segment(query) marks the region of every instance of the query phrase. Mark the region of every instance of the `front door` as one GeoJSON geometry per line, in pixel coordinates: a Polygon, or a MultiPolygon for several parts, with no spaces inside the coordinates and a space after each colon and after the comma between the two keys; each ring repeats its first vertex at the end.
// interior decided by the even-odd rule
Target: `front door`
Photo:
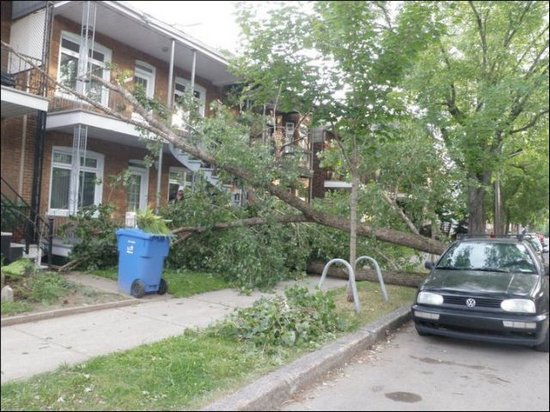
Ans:
{"type": "Polygon", "coordinates": [[[127,186],[127,211],[136,212],[139,210],[144,210],[147,208],[148,200],[148,172],[146,168],[133,167],[129,167],[130,177],[127,186]]]}

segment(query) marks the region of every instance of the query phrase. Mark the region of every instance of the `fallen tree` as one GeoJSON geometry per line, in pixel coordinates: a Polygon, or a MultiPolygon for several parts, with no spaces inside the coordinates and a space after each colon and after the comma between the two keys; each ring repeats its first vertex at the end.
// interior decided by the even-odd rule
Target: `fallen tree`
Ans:
{"type": "MultiPolygon", "coordinates": [[[[218,169],[223,170],[233,176],[241,179],[251,187],[263,190],[276,197],[301,213],[303,221],[315,223],[350,233],[350,220],[334,215],[328,214],[316,209],[310,204],[289,192],[286,187],[270,182],[266,182],[239,164],[225,162],[207,152],[197,144],[192,142],[188,133],[175,132],[162,122],[154,117],[150,110],[146,109],[132,93],[119,85],[105,81],[102,77],[91,74],[91,78],[111,91],[120,95],[133,106],[134,112],[138,113],[144,121],[137,121],[109,108],[59,82],[25,56],[17,52],[8,44],[2,41],[1,44],[46,77],[51,83],[96,108],[105,114],[135,126],[139,129],[152,133],[164,142],[169,143],[218,169]]],[[[369,236],[381,241],[408,247],[416,250],[434,254],[441,254],[447,246],[441,242],[417,234],[404,232],[387,228],[374,228],[368,225],[357,223],[357,236],[369,236]]],[[[201,132],[187,124],[187,130],[192,131],[195,136],[201,136],[201,132]]]]}
{"type": "MultiPolygon", "coordinates": [[[[382,275],[384,283],[389,284],[412,287],[416,288],[426,279],[427,274],[416,272],[409,272],[390,270],[383,270],[382,275]]],[[[366,280],[375,282],[379,281],[376,271],[372,269],[366,269],[362,267],[357,267],[355,274],[356,281],[362,281],[366,280]]],[[[343,279],[348,279],[349,277],[347,269],[333,265],[328,269],[327,276],[343,279]]],[[[319,262],[310,262],[307,266],[307,273],[312,274],[321,275],[325,267],[325,263],[319,262]]]]}

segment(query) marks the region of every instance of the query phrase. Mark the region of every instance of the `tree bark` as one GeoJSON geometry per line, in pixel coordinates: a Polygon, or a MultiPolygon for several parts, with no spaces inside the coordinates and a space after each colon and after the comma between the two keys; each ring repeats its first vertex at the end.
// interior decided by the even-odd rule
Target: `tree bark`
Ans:
{"type": "MultiPolygon", "coordinates": [[[[382,277],[385,284],[390,284],[394,285],[412,287],[416,288],[426,279],[427,274],[415,272],[409,272],[382,270],[382,277]]],[[[379,280],[376,271],[373,269],[368,269],[358,268],[355,272],[356,280],[361,281],[369,281],[378,282],[379,280]]],[[[349,277],[346,269],[340,268],[333,265],[328,269],[327,276],[343,279],[349,279],[349,277]]],[[[307,266],[307,273],[312,274],[321,275],[323,271],[325,264],[321,262],[310,262],[307,266]]]]}
{"type": "Polygon", "coordinates": [[[474,176],[474,178],[470,179],[470,186],[468,189],[468,210],[469,214],[468,223],[468,234],[486,234],[486,220],[485,201],[487,185],[490,179],[490,172],[484,172],[483,174],[474,176]]]}

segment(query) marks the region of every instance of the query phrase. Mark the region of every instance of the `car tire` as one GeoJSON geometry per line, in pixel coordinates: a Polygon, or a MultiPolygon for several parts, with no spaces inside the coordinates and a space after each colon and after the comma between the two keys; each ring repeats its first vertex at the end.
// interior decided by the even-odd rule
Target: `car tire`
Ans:
{"type": "Polygon", "coordinates": [[[536,351],[543,352],[549,352],[549,339],[550,331],[548,328],[547,331],[546,337],[544,341],[538,345],[534,346],[534,348],[536,351]]]}

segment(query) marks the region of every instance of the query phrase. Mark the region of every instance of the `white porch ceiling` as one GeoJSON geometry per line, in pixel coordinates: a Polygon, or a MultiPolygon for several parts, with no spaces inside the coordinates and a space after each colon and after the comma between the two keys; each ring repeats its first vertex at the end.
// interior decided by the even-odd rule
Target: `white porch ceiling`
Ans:
{"type": "MultiPolygon", "coordinates": [[[[170,60],[171,39],[176,39],[175,54],[175,66],[191,72],[193,50],[197,50],[196,69],[196,75],[211,81],[215,86],[222,86],[235,83],[236,78],[227,71],[227,62],[223,56],[198,40],[134,8],[125,2],[121,1],[104,1],[96,3],[97,7],[97,15],[95,28],[96,32],[112,38],[169,64],[170,60]]],[[[64,1],[56,4],[54,13],[81,24],[84,1],[64,1]]]]}

